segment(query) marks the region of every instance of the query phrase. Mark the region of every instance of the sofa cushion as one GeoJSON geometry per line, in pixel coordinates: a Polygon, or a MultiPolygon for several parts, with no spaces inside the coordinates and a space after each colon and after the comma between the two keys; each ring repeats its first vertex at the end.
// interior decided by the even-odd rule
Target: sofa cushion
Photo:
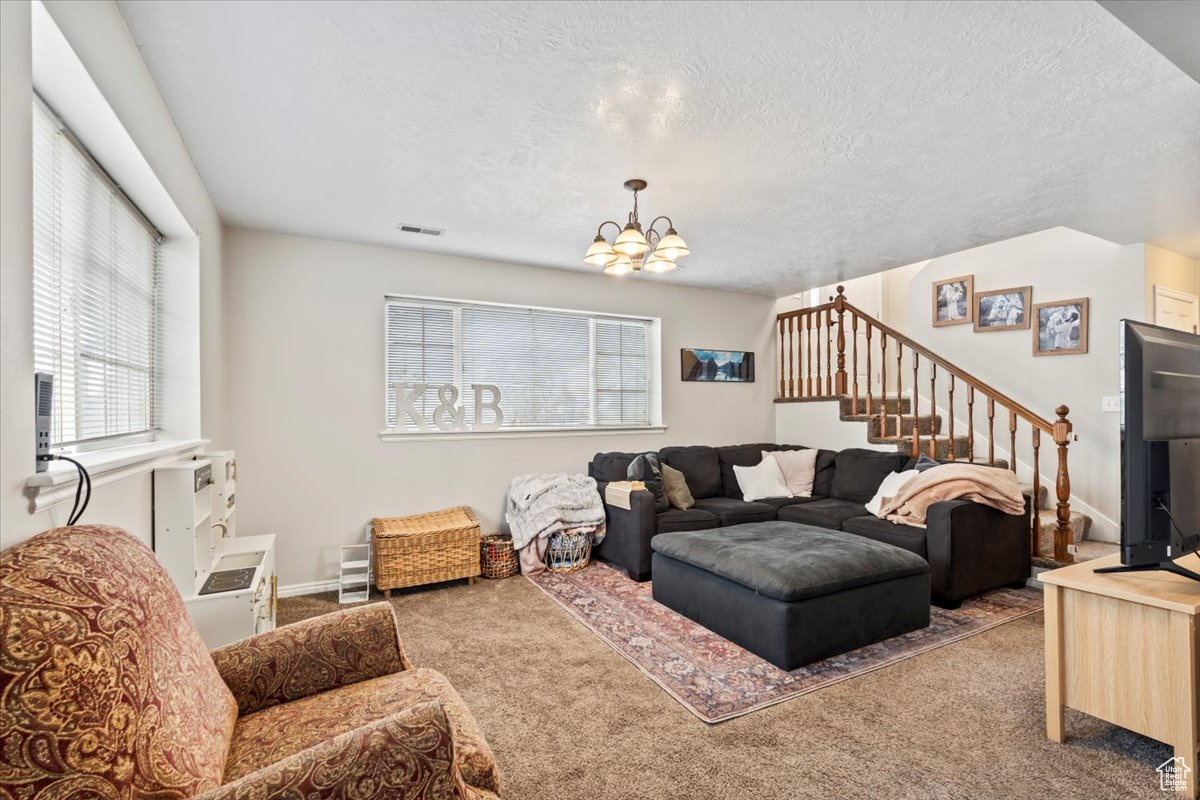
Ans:
{"type": "Polygon", "coordinates": [[[788,505],[778,510],[777,519],[813,525],[840,531],[843,521],[867,514],[866,509],[862,503],[833,498],[821,498],[807,503],[788,505]]]}
{"type": "Polygon", "coordinates": [[[696,508],[684,510],[672,508],[657,515],[657,529],[659,533],[668,532],[701,530],[719,527],[721,523],[720,519],[713,513],[696,508]]]}
{"type": "Polygon", "coordinates": [[[402,671],[268,708],[239,719],[233,733],[224,780],[230,782],[322,742],[430,700],[439,700],[453,728],[458,765],[466,784],[496,793],[500,791],[495,759],[475,719],[456,691],[441,673],[425,669],[402,671]]]}
{"type": "Polygon", "coordinates": [[[687,534],[662,534],[650,542],[654,552],[719,576],[780,601],[793,602],[904,577],[927,574],[930,568],[925,561],[909,552],[862,538],[781,522],[767,522],[687,534]]]}
{"type": "Polygon", "coordinates": [[[890,473],[901,471],[908,460],[907,454],[895,452],[884,452],[862,449],[848,449],[837,453],[829,497],[865,503],[872,499],[882,482],[890,473]]]}
{"type": "Polygon", "coordinates": [[[797,496],[793,497],[763,498],[754,502],[770,505],[777,509],[793,504],[806,503],[824,499],[819,497],[810,497],[797,496]]]}
{"type": "Polygon", "coordinates": [[[751,467],[759,465],[763,459],[762,452],[767,451],[775,451],[779,446],[771,443],[724,446],[716,448],[720,467],[722,491],[725,497],[741,500],[743,496],[733,468],[734,466],[751,467]]]}
{"type": "Polygon", "coordinates": [[[663,482],[658,457],[656,453],[645,453],[639,455],[630,463],[627,473],[627,478],[631,481],[641,481],[649,492],[654,496],[654,506],[656,513],[666,511],[670,505],[663,482]]]}
{"type": "MultiPolygon", "coordinates": [[[[819,449],[815,465],[812,495],[816,497],[831,497],[831,488],[837,451],[819,449]]],[[[812,449],[800,445],[779,445],[776,450],[795,450],[812,449]]]]}
{"type": "Polygon", "coordinates": [[[695,505],[695,501],[686,482],[686,478],[683,473],[667,464],[660,463],[663,483],[670,505],[678,509],[685,510],[690,509],[695,505]]]}
{"type": "Polygon", "coordinates": [[[845,520],[842,524],[842,530],[857,535],[903,548],[927,559],[926,538],[926,529],[895,523],[869,515],[845,520]]]}
{"type": "Polygon", "coordinates": [[[589,475],[598,481],[603,482],[622,481],[627,480],[628,467],[639,453],[608,452],[595,454],[589,466],[589,475]]]}
{"type": "Polygon", "coordinates": [[[820,452],[815,449],[805,449],[801,450],[778,450],[770,452],[764,451],[763,456],[769,455],[776,460],[784,476],[787,487],[792,495],[807,497],[812,496],[816,469],[816,460],[820,452]]]}
{"type": "Polygon", "coordinates": [[[697,500],[696,508],[716,515],[720,520],[722,526],[728,526],[752,522],[769,521],[776,519],[776,508],[763,502],[747,502],[724,497],[711,497],[697,500]]]}
{"type": "Polygon", "coordinates": [[[660,460],[683,472],[688,485],[694,499],[722,496],[721,474],[719,461],[716,449],[708,446],[679,446],[663,448],[659,453],[660,460]]]}

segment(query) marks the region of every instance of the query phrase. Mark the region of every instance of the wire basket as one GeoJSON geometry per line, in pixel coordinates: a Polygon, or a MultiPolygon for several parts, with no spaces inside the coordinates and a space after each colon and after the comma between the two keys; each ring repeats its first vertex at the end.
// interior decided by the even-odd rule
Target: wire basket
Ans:
{"type": "Polygon", "coordinates": [[[592,537],[591,532],[563,532],[550,535],[546,557],[547,569],[553,572],[562,572],[578,570],[587,566],[590,559],[591,543],[592,537]]]}
{"type": "Polygon", "coordinates": [[[519,570],[519,564],[511,536],[506,534],[495,534],[484,537],[481,542],[481,577],[493,579],[507,578],[517,574],[519,570]]]}

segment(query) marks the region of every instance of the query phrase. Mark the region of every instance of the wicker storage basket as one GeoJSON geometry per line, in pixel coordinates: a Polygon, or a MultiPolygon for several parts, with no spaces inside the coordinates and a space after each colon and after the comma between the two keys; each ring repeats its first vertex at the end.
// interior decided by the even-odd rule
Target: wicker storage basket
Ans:
{"type": "Polygon", "coordinates": [[[514,549],[511,536],[504,534],[495,534],[483,538],[481,546],[481,574],[483,578],[496,579],[510,577],[518,573],[519,569],[518,557],[514,549]]]}
{"type": "Polygon", "coordinates": [[[375,518],[372,525],[372,548],[376,586],[389,598],[392,589],[466,578],[472,583],[480,573],[480,526],[472,510],[466,506],[407,517],[375,518]]]}
{"type": "Polygon", "coordinates": [[[591,542],[592,537],[590,532],[577,533],[573,532],[565,532],[551,535],[549,539],[546,557],[547,569],[553,572],[561,572],[577,570],[587,566],[590,560],[591,542]]]}

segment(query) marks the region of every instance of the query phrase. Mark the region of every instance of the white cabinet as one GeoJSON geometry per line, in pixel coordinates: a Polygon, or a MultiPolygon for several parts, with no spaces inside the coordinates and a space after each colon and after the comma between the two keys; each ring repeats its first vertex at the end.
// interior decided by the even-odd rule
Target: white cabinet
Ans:
{"type": "Polygon", "coordinates": [[[210,649],[275,629],[278,587],[274,559],[275,535],[258,535],[225,539],[225,553],[219,557],[213,568],[214,572],[230,570],[254,569],[254,573],[248,588],[186,597],[185,604],[205,643],[210,649]]]}
{"type": "Polygon", "coordinates": [[[212,493],[211,464],[206,460],[193,460],[154,469],[153,477],[153,548],[160,562],[166,569],[184,597],[194,596],[210,574],[216,553],[211,522],[212,512],[212,493]]]}
{"type": "Polygon", "coordinates": [[[153,470],[153,549],[179,590],[193,620],[208,648],[214,648],[275,628],[277,598],[275,535],[235,536],[236,528],[236,462],[229,450],[153,470]],[[210,576],[218,583],[202,593],[210,576]]]}

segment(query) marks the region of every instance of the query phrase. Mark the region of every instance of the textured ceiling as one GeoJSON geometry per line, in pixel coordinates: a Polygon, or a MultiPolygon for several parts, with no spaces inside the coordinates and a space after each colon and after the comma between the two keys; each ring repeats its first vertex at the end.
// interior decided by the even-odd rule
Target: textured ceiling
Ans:
{"type": "Polygon", "coordinates": [[[693,250],[682,271],[652,279],[779,295],[1062,224],[1121,243],[1153,241],[1193,257],[1200,256],[1200,86],[1094,2],[595,3],[591,2],[170,2],[120,2],[120,7],[222,217],[234,225],[578,270],[597,223],[627,214],[631,197],[620,185],[628,177],[646,178],[642,218],[669,213],[693,250]],[[398,222],[448,229],[442,238],[396,232],[398,222]]]}

